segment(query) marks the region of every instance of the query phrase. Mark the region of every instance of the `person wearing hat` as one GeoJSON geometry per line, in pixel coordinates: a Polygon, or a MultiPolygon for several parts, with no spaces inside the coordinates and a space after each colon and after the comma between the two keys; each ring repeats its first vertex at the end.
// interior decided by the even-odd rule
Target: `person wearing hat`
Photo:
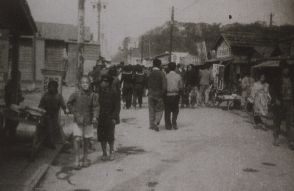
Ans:
{"type": "Polygon", "coordinates": [[[106,70],[105,67],[106,67],[104,63],[103,62],[102,58],[101,57],[96,61],[96,65],[92,68],[94,69],[89,73],[89,75],[91,78],[92,83],[91,84],[91,89],[93,89],[93,91],[98,92],[98,89],[102,74],[103,74],[107,73],[104,71],[106,70]]]}
{"type": "Polygon", "coordinates": [[[146,85],[146,76],[144,72],[143,71],[143,67],[139,65],[137,65],[136,68],[136,70],[134,74],[134,81],[133,98],[133,107],[136,108],[137,104],[137,102],[138,100],[139,108],[142,108],[142,102],[144,91],[144,89],[146,85]]]}
{"type": "Polygon", "coordinates": [[[119,105],[116,122],[117,122],[118,125],[120,122],[120,118],[119,113],[120,115],[121,101],[121,85],[120,80],[118,76],[118,71],[117,66],[111,66],[109,69],[108,73],[113,79],[112,84],[112,88],[116,91],[116,95],[117,95],[115,100],[116,100],[118,105],[119,105]]]}
{"type": "Polygon", "coordinates": [[[99,99],[100,111],[98,119],[99,123],[98,124],[97,134],[98,140],[101,144],[103,155],[102,154],[102,159],[103,161],[108,160],[114,160],[114,145],[115,135],[114,137],[115,131],[115,124],[117,124],[117,117],[119,112],[119,108],[120,106],[118,102],[113,100],[116,100],[117,96],[117,92],[115,90],[112,86],[113,78],[109,75],[104,75],[102,76],[101,77],[101,81],[99,87],[99,99]],[[107,149],[107,143],[109,146],[109,154],[108,156],[107,149]]]}
{"type": "Polygon", "coordinates": [[[132,66],[130,65],[126,65],[123,70],[121,82],[123,85],[122,91],[123,93],[123,98],[125,102],[125,105],[126,109],[130,109],[132,103],[133,87],[133,75],[132,66]]]}

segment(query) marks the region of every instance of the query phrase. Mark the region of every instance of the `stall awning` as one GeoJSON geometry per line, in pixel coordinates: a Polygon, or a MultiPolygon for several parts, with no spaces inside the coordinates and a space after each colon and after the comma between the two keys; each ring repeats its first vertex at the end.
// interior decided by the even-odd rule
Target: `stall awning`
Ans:
{"type": "Polygon", "coordinates": [[[16,32],[21,35],[32,35],[37,32],[37,28],[26,0],[0,0],[0,28],[3,28],[11,30],[12,32],[16,32]]]}
{"type": "Polygon", "coordinates": [[[279,67],[279,65],[280,61],[272,60],[274,61],[267,61],[263,62],[260,64],[253,66],[253,68],[266,68],[275,67],[279,67]]]}
{"type": "Polygon", "coordinates": [[[234,60],[234,58],[232,57],[227,57],[225,58],[216,58],[204,61],[206,62],[204,63],[213,63],[222,62],[226,62],[234,60]]]}
{"type": "MultiPolygon", "coordinates": [[[[253,66],[253,68],[272,68],[279,67],[280,65],[280,61],[282,60],[267,60],[269,61],[265,61],[260,64],[253,66]]],[[[287,60],[287,63],[290,65],[294,65],[294,61],[292,60],[287,60]]]]}

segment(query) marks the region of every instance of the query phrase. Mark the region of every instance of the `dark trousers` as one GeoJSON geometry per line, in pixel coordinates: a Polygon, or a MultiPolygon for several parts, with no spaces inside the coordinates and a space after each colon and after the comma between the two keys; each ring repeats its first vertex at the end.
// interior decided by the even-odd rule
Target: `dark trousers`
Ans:
{"type": "Polygon", "coordinates": [[[65,142],[62,128],[59,124],[59,119],[58,114],[54,115],[47,115],[45,114],[42,119],[41,123],[38,125],[34,136],[33,145],[33,149],[37,150],[40,146],[41,145],[43,144],[47,146],[52,146],[56,144],[54,143],[61,142],[65,142]]]}
{"type": "Polygon", "coordinates": [[[163,100],[162,98],[158,98],[150,97],[149,95],[148,99],[149,115],[149,122],[150,128],[154,128],[155,127],[160,123],[162,111],[164,110],[164,105],[163,100]]]}
{"type": "Polygon", "coordinates": [[[4,131],[6,135],[8,135],[9,138],[14,139],[16,137],[16,133],[17,127],[19,124],[19,122],[14,120],[8,119],[5,120],[5,124],[4,131]]]}
{"type": "Polygon", "coordinates": [[[183,106],[187,105],[185,106],[189,106],[189,94],[191,90],[191,88],[189,87],[185,87],[183,92],[182,93],[182,101],[181,105],[183,106]]]}
{"type": "Polygon", "coordinates": [[[280,105],[282,106],[275,106],[273,107],[274,121],[274,127],[273,134],[274,138],[278,138],[278,137],[281,133],[281,126],[282,120],[284,120],[286,121],[287,139],[290,141],[294,141],[293,132],[294,131],[293,128],[293,102],[291,101],[282,101],[284,102],[280,105]]]}
{"type": "Polygon", "coordinates": [[[167,129],[170,129],[172,126],[175,127],[177,126],[177,119],[179,112],[179,96],[177,95],[175,96],[166,96],[165,101],[165,125],[167,129]]]}
{"type": "Polygon", "coordinates": [[[143,106],[142,105],[142,99],[144,91],[144,90],[143,86],[135,86],[133,94],[133,106],[136,107],[137,103],[137,99],[138,101],[139,107],[143,106]]]}
{"type": "Polygon", "coordinates": [[[112,118],[108,115],[103,115],[105,114],[101,115],[100,114],[98,121],[99,121],[98,126],[97,133],[97,137],[99,142],[105,142],[109,143],[114,142],[115,138],[115,123],[114,123],[112,118]]]}
{"type": "Polygon", "coordinates": [[[262,124],[262,121],[260,116],[254,116],[254,121],[256,125],[261,124],[262,124]]]}
{"type": "Polygon", "coordinates": [[[127,110],[128,109],[131,107],[132,101],[133,88],[131,87],[127,87],[123,88],[123,96],[127,110]]]}

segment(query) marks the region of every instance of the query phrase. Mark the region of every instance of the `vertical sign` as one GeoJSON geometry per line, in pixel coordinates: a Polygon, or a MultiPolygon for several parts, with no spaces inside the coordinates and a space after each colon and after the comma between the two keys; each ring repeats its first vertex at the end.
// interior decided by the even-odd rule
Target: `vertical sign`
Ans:
{"type": "Polygon", "coordinates": [[[202,63],[206,61],[207,59],[207,52],[206,45],[205,41],[200,42],[196,43],[198,55],[199,56],[201,61],[202,61],[202,63]]]}
{"type": "Polygon", "coordinates": [[[212,70],[214,82],[214,87],[217,87],[218,90],[223,90],[224,86],[224,66],[220,64],[213,64],[213,68],[212,70]]]}

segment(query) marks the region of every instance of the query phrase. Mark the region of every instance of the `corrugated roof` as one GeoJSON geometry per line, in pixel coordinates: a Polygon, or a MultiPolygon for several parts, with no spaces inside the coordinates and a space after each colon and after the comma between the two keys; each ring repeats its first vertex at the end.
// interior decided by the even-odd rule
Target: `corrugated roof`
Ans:
{"type": "Polygon", "coordinates": [[[248,47],[263,46],[272,46],[276,44],[277,40],[271,37],[269,37],[265,35],[255,33],[235,32],[233,33],[222,33],[221,35],[224,39],[231,47],[234,46],[248,47]]]}
{"type": "Polygon", "coordinates": [[[270,57],[273,52],[278,41],[278,40],[271,37],[269,37],[265,35],[255,33],[239,32],[233,32],[227,33],[229,32],[225,33],[222,33],[220,38],[217,42],[215,46],[215,50],[223,40],[224,41],[233,49],[231,50],[233,50],[237,48],[248,48],[253,50],[261,56],[264,57],[270,57]]]}
{"type": "MultiPolygon", "coordinates": [[[[36,22],[38,30],[38,32],[42,38],[53,40],[74,41],[77,41],[78,31],[78,30],[77,26],[68,24],[51,23],[37,22],[36,22]]],[[[90,29],[89,27],[85,27],[85,41],[87,42],[91,41],[91,36],[90,29]]]]}

